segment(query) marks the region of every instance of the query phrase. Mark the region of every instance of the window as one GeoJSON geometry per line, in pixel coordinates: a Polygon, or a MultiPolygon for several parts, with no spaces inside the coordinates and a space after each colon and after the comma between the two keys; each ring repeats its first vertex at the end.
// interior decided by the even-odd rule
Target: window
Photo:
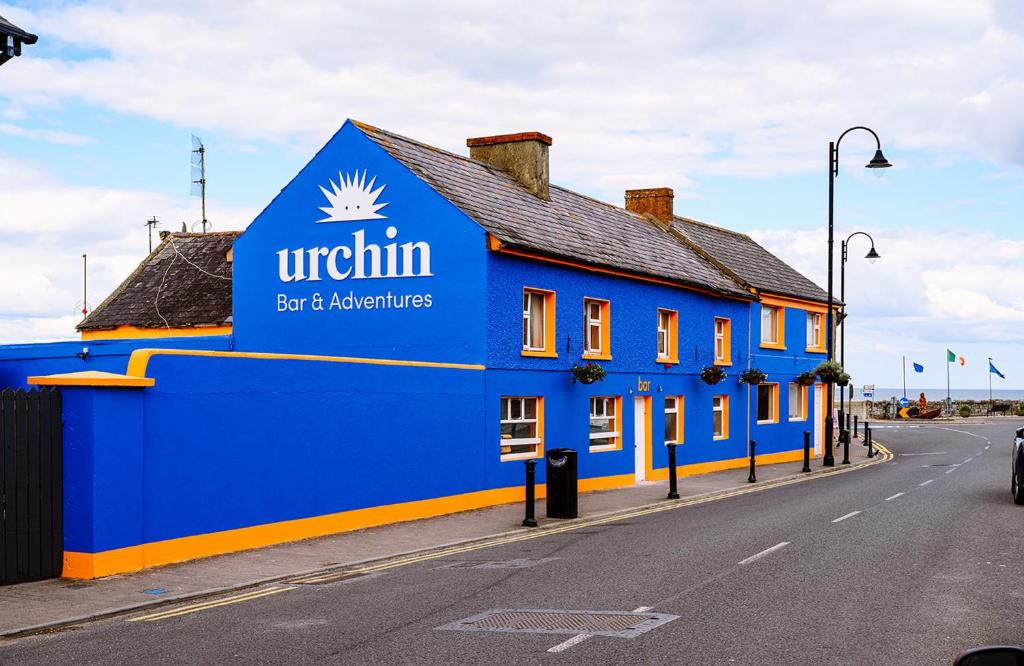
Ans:
{"type": "Polygon", "coordinates": [[[611,360],[610,349],[610,305],[609,301],[587,298],[584,301],[584,358],[611,360]]]}
{"type": "Polygon", "coordinates": [[[541,456],[543,415],[543,399],[536,397],[501,397],[500,431],[501,439],[501,455],[503,460],[541,456]]]}
{"type": "Polygon", "coordinates": [[[684,424],[684,398],[681,396],[670,396],[665,398],[664,404],[665,418],[665,433],[664,438],[666,444],[671,443],[681,444],[683,442],[684,424]]]}
{"type": "Polygon", "coordinates": [[[523,336],[522,355],[527,356],[541,356],[556,357],[554,340],[555,334],[554,322],[555,318],[555,292],[527,289],[523,289],[523,336]]]}
{"type": "Polygon", "coordinates": [[[715,353],[714,362],[715,365],[731,365],[731,322],[729,319],[716,317],[714,321],[714,349],[715,353]]]}
{"type": "Polygon", "coordinates": [[[784,310],[780,307],[761,304],[761,347],[784,349],[784,310]]]}
{"type": "Polygon", "coordinates": [[[619,413],[619,399],[615,397],[590,397],[590,431],[589,438],[591,451],[597,451],[618,449],[620,444],[619,413]]]}
{"type": "Polygon", "coordinates": [[[770,384],[762,383],[757,386],[757,422],[761,424],[778,423],[778,384],[770,384]]]}
{"type": "Polygon", "coordinates": [[[677,332],[678,312],[659,308],[657,314],[657,361],[663,363],[678,363],[677,340],[677,332]]]}
{"type": "Polygon", "coordinates": [[[816,312],[809,312],[807,315],[807,351],[825,351],[825,347],[823,337],[824,321],[824,314],[816,312]]]}
{"type": "Polygon", "coordinates": [[[807,419],[807,405],[808,387],[797,383],[790,383],[788,393],[788,415],[789,421],[803,421],[807,419]]]}
{"type": "Polygon", "coordinates": [[[729,396],[724,395],[713,396],[713,439],[718,440],[727,439],[729,435],[729,396]]]}

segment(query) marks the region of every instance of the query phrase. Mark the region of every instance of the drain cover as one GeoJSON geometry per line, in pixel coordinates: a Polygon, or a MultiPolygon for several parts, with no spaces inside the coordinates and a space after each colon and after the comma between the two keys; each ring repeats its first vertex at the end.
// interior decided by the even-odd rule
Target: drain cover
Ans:
{"type": "Polygon", "coordinates": [[[451,562],[437,569],[522,569],[529,568],[552,561],[559,559],[554,557],[536,559],[523,558],[501,561],[459,561],[451,562]]]}
{"type": "Polygon", "coordinates": [[[437,628],[443,630],[480,631],[566,634],[583,634],[627,638],[632,638],[673,620],[679,616],[658,613],[644,612],[560,610],[541,609],[495,609],[437,628]]]}

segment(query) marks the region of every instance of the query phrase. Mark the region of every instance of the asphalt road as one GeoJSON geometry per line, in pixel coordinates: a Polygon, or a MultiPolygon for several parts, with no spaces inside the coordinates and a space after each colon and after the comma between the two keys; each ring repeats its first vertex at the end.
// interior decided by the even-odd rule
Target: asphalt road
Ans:
{"type": "Polygon", "coordinates": [[[1015,422],[876,430],[876,438],[898,454],[892,463],[677,510],[666,511],[392,568],[375,575],[318,584],[275,585],[250,592],[247,600],[219,599],[198,607],[194,604],[103,621],[47,635],[22,638],[0,646],[0,662],[16,664],[111,663],[282,663],[395,664],[513,663],[576,664],[949,664],[957,651],[986,643],[1024,644],[1024,511],[1010,497],[1009,451],[1015,422]],[[633,638],[437,629],[492,609],[645,610],[677,617],[633,638]],[[472,564],[525,559],[539,561],[523,568],[470,568],[472,564]]]}

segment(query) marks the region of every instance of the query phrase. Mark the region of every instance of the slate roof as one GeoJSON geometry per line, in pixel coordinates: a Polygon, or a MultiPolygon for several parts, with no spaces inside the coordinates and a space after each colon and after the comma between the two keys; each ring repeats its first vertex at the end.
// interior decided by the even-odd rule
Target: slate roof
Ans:
{"type": "Polygon", "coordinates": [[[688,218],[676,217],[672,226],[675,231],[682,233],[706,251],[726,269],[760,292],[793,297],[827,303],[827,292],[757,243],[747,235],[720,227],[699,222],[688,218]]]}
{"type": "Polygon", "coordinates": [[[232,320],[232,265],[225,256],[242,231],[200,233],[170,233],[120,286],[116,289],[76,327],[80,331],[113,328],[119,326],[132,326],[144,328],[169,326],[173,328],[230,324],[232,320]]]}
{"type": "Polygon", "coordinates": [[[37,40],[37,36],[25,31],[8,21],[4,17],[0,16],[0,34],[18,38],[25,44],[34,44],[37,40]]]}
{"type": "Polygon", "coordinates": [[[455,154],[361,123],[355,123],[362,131],[500,241],[505,246],[575,261],[670,280],[733,297],[752,298],[749,290],[715,266],[685,239],[670,233],[656,223],[639,215],[554,185],[550,186],[550,202],[535,196],[504,171],[486,163],[455,154]]]}

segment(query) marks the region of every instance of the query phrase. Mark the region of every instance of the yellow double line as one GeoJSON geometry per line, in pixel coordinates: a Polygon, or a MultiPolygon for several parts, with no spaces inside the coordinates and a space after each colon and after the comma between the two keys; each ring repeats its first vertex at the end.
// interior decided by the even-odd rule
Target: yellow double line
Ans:
{"type": "Polygon", "coordinates": [[[597,518],[492,539],[421,554],[415,554],[375,564],[338,571],[320,571],[285,579],[284,585],[252,591],[224,598],[189,605],[128,619],[129,622],[150,622],[184,615],[273,595],[297,589],[294,585],[326,583],[455,555],[577,530],[593,526],[606,524],[748,494],[770,488],[787,486],[821,477],[844,473],[890,460],[893,454],[884,447],[875,443],[879,456],[874,460],[843,467],[820,474],[798,477],[777,481],[770,481],[756,485],[684,499],[672,501],[597,518]]]}
{"type": "Polygon", "coordinates": [[[252,591],[245,593],[213,600],[174,608],[164,611],[127,619],[128,622],[150,622],[184,615],[202,611],[217,607],[238,603],[285,592],[296,588],[288,586],[278,586],[270,588],[252,591]]]}

